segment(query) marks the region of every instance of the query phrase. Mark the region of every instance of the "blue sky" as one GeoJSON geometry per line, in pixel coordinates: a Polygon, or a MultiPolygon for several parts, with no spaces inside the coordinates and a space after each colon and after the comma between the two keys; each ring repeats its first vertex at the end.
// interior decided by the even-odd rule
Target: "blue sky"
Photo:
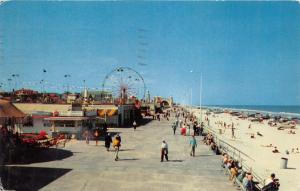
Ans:
{"type": "Polygon", "coordinates": [[[152,95],[173,96],[177,102],[189,102],[191,89],[192,89],[193,104],[199,104],[200,84],[200,71],[203,75],[203,104],[230,104],[237,105],[241,104],[254,105],[300,105],[300,4],[295,2],[115,2],[7,2],[0,5],[0,82],[4,83],[4,87],[8,88],[7,80],[13,74],[20,74],[16,86],[25,86],[40,89],[39,80],[44,79],[50,84],[45,87],[49,91],[61,91],[66,83],[65,74],[72,74],[68,81],[78,92],[85,79],[88,87],[93,88],[100,88],[105,75],[117,66],[125,66],[133,68],[142,74],[145,80],[147,87],[152,95]],[[142,67],[139,62],[148,65],[142,67]],[[41,71],[46,68],[46,75],[41,71]]]}

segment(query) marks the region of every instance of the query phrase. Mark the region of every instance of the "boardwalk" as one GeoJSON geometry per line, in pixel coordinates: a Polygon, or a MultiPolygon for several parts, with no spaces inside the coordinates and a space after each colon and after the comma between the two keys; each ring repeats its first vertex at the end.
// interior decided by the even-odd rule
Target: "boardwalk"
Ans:
{"type": "MultiPolygon", "coordinates": [[[[189,147],[188,142],[189,138],[178,135],[173,135],[170,122],[164,120],[160,122],[153,121],[141,127],[138,127],[135,132],[131,129],[117,128],[119,129],[110,129],[111,132],[120,132],[122,137],[122,146],[120,154],[120,161],[114,161],[114,152],[107,152],[102,141],[98,147],[93,141],[88,145],[80,141],[67,145],[65,149],[73,152],[72,156],[59,160],[55,160],[47,162],[27,164],[26,167],[43,167],[38,169],[63,169],[63,172],[52,175],[52,179],[45,181],[44,185],[37,186],[36,189],[49,190],[86,190],[90,191],[94,190],[109,191],[113,190],[130,191],[134,190],[139,191],[145,191],[149,190],[154,191],[192,191],[196,190],[201,191],[231,191],[235,189],[221,170],[220,165],[220,157],[213,154],[206,146],[201,143],[196,150],[196,157],[193,158],[189,156],[189,147]],[[167,141],[169,145],[169,162],[160,163],[160,144],[163,139],[167,141]]],[[[47,176],[42,173],[34,172],[36,177],[35,182],[39,177],[42,179],[47,176]]]]}

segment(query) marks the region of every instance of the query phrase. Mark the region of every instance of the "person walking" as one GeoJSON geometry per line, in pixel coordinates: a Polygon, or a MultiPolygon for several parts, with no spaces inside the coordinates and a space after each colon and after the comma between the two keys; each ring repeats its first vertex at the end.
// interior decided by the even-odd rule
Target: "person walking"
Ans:
{"type": "Polygon", "coordinates": [[[187,130],[186,135],[189,136],[190,134],[190,124],[187,124],[187,130]]]}
{"type": "Polygon", "coordinates": [[[112,139],[110,133],[107,133],[106,137],[105,135],[105,146],[107,150],[108,152],[109,150],[111,142],[112,144],[112,139]]]}
{"type": "Polygon", "coordinates": [[[172,126],[173,132],[175,136],[176,129],[177,127],[176,123],[173,123],[172,126]]]}
{"type": "Polygon", "coordinates": [[[197,122],[194,122],[193,125],[193,134],[194,136],[198,135],[197,130],[197,122]]]}
{"type": "Polygon", "coordinates": [[[190,144],[191,148],[190,155],[191,156],[195,157],[195,149],[197,146],[197,142],[194,135],[193,134],[191,141],[190,139],[190,144]]]}
{"type": "Polygon", "coordinates": [[[133,124],[134,132],[136,130],[137,124],[135,120],[134,120],[133,124]]]}
{"type": "Polygon", "coordinates": [[[180,126],[179,125],[179,120],[177,118],[175,123],[176,127],[180,126]]]}
{"type": "Polygon", "coordinates": [[[103,132],[106,133],[107,133],[108,127],[107,123],[105,122],[103,125],[103,132]]]}
{"type": "Polygon", "coordinates": [[[232,135],[232,139],[233,139],[237,138],[235,136],[235,130],[234,132],[235,129],[233,125],[233,122],[232,124],[231,131],[232,135]]]}
{"type": "Polygon", "coordinates": [[[86,144],[89,144],[90,137],[89,133],[90,134],[88,129],[86,129],[84,133],[85,141],[86,139],[86,144]]]}
{"type": "Polygon", "coordinates": [[[116,162],[119,158],[118,154],[121,146],[121,137],[118,133],[113,142],[113,146],[115,149],[115,160],[116,162]]]}
{"type": "Polygon", "coordinates": [[[161,162],[163,162],[164,158],[168,161],[168,145],[165,140],[162,141],[161,150],[161,162]]]}
{"type": "Polygon", "coordinates": [[[94,132],[94,137],[96,142],[96,146],[98,146],[99,136],[100,138],[100,131],[98,127],[94,132]]]}

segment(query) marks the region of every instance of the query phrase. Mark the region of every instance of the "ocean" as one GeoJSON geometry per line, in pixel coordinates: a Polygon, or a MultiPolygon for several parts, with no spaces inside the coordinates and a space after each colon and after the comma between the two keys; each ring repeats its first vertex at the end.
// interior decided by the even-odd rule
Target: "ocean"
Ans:
{"type": "Polygon", "coordinates": [[[290,105],[292,106],[286,105],[282,106],[270,105],[211,105],[203,107],[212,107],[232,109],[248,111],[254,111],[266,113],[278,113],[286,115],[291,115],[300,116],[300,105],[290,105]]]}

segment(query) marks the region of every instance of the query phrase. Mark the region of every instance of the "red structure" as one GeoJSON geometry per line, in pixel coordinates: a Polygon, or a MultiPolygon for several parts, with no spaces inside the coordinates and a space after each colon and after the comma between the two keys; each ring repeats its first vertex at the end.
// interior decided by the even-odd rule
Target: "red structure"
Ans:
{"type": "Polygon", "coordinates": [[[38,91],[35,91],[30,89],[26,89],[22,88],[23,89],[17,90],[13,93],[18,96],[27,95],[25,96],[36,95],[38,94],[38,91]]]}

